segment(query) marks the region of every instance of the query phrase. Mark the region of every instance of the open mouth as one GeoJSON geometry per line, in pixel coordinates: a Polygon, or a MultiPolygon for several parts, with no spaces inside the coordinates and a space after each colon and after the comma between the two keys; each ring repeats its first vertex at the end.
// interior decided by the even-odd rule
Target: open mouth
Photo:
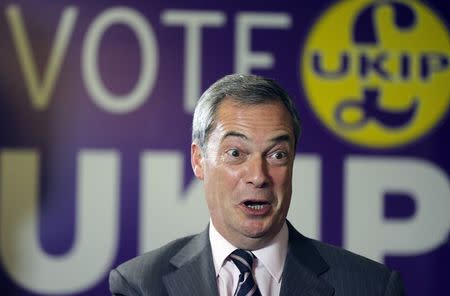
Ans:
{"type": "Polygon", "coordinates": [[[241,203],[241,209],[248,215],[254,217],[263,217],[267,215],[271,212],[271,202],[261,201],[248,200],[241,203]]]}
{"type": "Polygon", "coordinates": [[[267,202],[251,201],[247,201],[243,204],[248,208],[255,210],[261,210],[269,205],[269,203],[267,202]]]}

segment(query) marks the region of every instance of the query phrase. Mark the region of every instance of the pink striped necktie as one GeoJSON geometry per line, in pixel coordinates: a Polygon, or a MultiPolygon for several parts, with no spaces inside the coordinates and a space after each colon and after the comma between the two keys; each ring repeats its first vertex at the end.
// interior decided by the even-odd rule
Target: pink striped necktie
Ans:
{"type": "Polygon", "coordinates": [[[252,273],[253,260],[254,256],[250,251],[242,250],[243,249],[238,249],[233,252],[229,256],[240,271],[239,280],[238,285],[234,294],[236,296],[260,296],[261,294],[254,280],[252,273]]]}

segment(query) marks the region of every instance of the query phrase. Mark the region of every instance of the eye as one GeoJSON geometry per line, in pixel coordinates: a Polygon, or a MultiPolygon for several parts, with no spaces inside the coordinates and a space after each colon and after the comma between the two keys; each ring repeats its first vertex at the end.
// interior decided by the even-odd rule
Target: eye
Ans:
{"type": "Polygon", "coordinates": [[[273,164],[283,164],[287,163],[289,156],[289,154],[285,151],[278,150],[270,154],[269,155],[269,161],[273,164]]]}
{"type": "Polygon", "coordinates": [[[237,158],[241,156],[241,152],[237,149],[231,149],[226,152],[229,156],[230,156],[234,158],[237,158]]]}
{"type": "Polygon", "coordinates": [[[287,153],[286,152],[278,151],[279,152],[275,152],[273,155],[274,158],[278,160],[280,160],[286,157],[287,157],[287,153]]]}
{"type": "Polygon", "coordinates": [[[231,164],[235,164],[242,163],[245,159],[245,152],[237,148],[231,148],[227,150],[226,150],[224,155],[223,156],[223,160],[227,163],[231,164]]]}

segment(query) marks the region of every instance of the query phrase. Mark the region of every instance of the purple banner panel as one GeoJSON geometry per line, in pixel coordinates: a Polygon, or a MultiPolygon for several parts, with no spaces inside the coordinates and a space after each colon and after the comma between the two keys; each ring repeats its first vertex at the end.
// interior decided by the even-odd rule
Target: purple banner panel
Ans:
{"type": "Polygon", "coordinates": [[[192,115],[196,100],[209,85],[224,75],[235,72],[259,74],[275,79],[291,94],[299,110],[303,127],[294,169],[293,200],[288,219],[304,234],[347,249],[383,263],[400,272],[408,295],[445,295],[450,261],[450,139],[450,39],[449,34],[450,4],[445,1],[283,1],[246,2],[210,1],[23,1],[2,2],[0,20],[0,287],[3,295],[108,295],[108,272],[122,262],[176,238],[201,231],[206,227],[209,219],[200,181],[194,178],[190,163],[190,139],[192,115]]]}

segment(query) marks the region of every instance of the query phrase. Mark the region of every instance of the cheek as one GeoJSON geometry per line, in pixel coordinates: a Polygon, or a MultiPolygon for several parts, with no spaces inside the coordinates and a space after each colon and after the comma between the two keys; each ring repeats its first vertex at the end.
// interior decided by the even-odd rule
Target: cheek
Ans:
{"type": "Polygon", "coordinates": [[[292,178],[292,170],[288,168],[284,167],[279,167],[281,168],[274,168],[274,169],[271,174],[272,179],[275,185],[281,189],[287,190],[291,188],[292,178]]]}
{"type": "Polygon", "coordinates": [[[207,169],[203,183],[204,181],[205,196],[207,197],[208,203],[222,204],[228,200],[232,197],[234,192],[238,186],[240,178],[240,172],[238,168],[220,166],[207,170],[211,167],[207,168],[207,169]]]}
{"type": "Polygon", "coordinates": [[[211,178],[215,178],[215,182],[225,185],[233,184],[239,180],[242,174],[242,167],[239,165],[230,165],[221,160],[220,160],[218,161],[217,161],[214,167],[209,167],[211,168],[210,172],[211,178]]]}
{"type": "Polygon", "coordinates": [[[242,173],[240,168],[236,166],[236,167],[225,167],[222,173],[222,181],[228,185],[234,185],[238,183],[240,181],[242,173]]]}
{"type": "Polygon", "coordinates": [[[238,174],[235,170],[229,169],[222,170],[215,176],[217,180],[216,181],[215,195],[216,203],[224,207],[228,207],[227,205],[233,204],[239,194],[239,179],[238,174]]]}

